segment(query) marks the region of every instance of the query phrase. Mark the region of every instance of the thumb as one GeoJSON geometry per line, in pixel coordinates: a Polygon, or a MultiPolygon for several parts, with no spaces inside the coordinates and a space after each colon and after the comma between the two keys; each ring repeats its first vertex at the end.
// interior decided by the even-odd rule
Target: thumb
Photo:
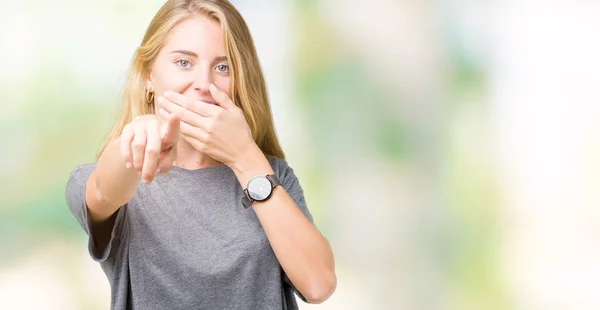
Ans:
{"type": "Polygon", "coordinates": [[[166,122],[163,126],[163,130],[162,143],[164,148],[170,147],[178,141],[180,133],[180,118],[174,115],[169,115],[166,122]]]}

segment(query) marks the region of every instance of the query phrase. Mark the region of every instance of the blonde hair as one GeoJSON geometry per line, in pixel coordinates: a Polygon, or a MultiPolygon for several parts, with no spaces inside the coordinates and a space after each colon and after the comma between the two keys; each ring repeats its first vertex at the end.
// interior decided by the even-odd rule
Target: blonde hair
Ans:
{"type": "Polygon", "coordinates": [[[159,10],[152,20],[140,45],[135,52],[132,61],[129,75],[124,89],[121,110],[117,121],[103,142],[97,154],[97,160],[112,141],[120,136],[125,125],[132,121],[136,116],[154,113],[154,102],[148,103],[145,98],[146,82],[155,59],[164,45],[168,34],[173,27],[183,20],[195,14],[204,14],[219,22],[222,28],[232,76],[231,83],[231,99],[242,111],[250,127],[253,139],[265,155],[285,159],[284,154],[276,135],[264,78],[247,24],[232,4],[225,0],[168,0],[159,10]]]}

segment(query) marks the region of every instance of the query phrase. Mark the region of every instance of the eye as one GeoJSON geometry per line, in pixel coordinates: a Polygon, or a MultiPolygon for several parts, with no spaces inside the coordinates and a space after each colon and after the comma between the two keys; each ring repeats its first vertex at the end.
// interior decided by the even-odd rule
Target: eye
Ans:
{"type": "Polygon", "coordinates": [[[188,60],[182,59],[177,60],[176,62],[180,67],[184,68],[188,68],[192,65],[191,64],[188,60]]]}
{"type": "Polygon", "coordinates": [[[214,67],[218,70],[216,71],[223,72],[229,72],[229,67],[227,65],[221,64],[214,67]]]}

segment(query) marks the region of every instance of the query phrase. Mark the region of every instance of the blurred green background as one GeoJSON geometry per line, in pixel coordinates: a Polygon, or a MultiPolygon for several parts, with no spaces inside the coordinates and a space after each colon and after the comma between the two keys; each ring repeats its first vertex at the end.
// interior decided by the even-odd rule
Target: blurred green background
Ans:
{"type": "MultiPolygon", "coordinates": [[[[600,209],[600,87],[599,2],[557,3],[486,1],[451,1],[233,0],[251,28],[268,84],[277,130],[290,164],[296,170],[317,225],[334,249],[339,284],[335,295],[322,305],[301,305],[302,309],[600,309],[600,262],[600,209]]],[[[0,309],[108,309],[110,288],[101,270],[87,255],[85,234],[67,209],[63,194],[68,176],[74,166],[91,161],[115,117],[129,60],[162,1],[12,1],[0,0],[0,208],[0,309]]]]}

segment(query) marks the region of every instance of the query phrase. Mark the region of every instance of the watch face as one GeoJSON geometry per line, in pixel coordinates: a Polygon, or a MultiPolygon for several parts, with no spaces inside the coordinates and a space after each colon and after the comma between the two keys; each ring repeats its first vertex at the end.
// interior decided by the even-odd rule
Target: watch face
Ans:
{"type": "Polygon", "coordinates": [[[270,181],[265,177],[260,177],[253,178],[249,183],[248,186],[248,193],[251,198],[256,201],[262,201],[268,198],[272,190],[272,186],[270,181]]]}

